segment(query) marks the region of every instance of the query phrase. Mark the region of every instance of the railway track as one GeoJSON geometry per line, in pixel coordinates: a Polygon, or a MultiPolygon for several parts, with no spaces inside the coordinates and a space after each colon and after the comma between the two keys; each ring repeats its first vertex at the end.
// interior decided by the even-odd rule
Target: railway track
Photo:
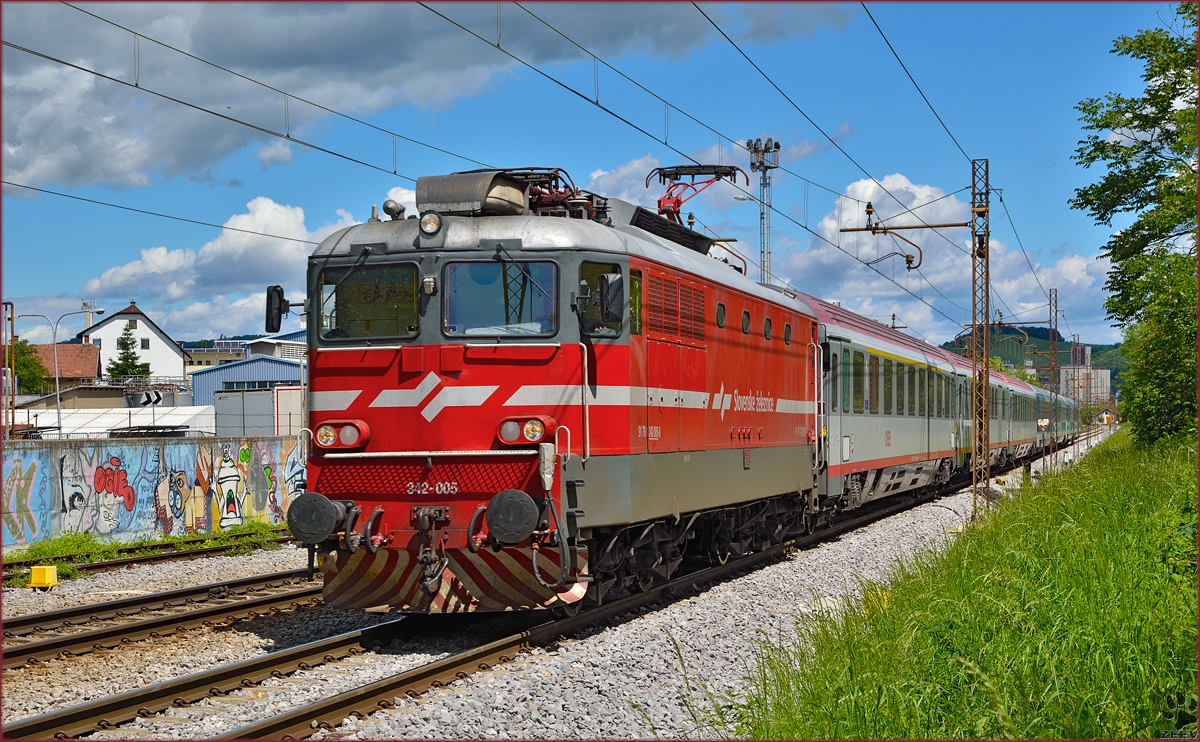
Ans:
{"type": "MultiPolygon", "coordinates": [[[[251,533],[234,536],[236,540],[228,544],[209,547],[191,548],[179,548],[179,544],[203,543],[210,537],[199,537],[176,542],[117,548],[116,553],[126,553],[130,556],[91,562],[75,563],[75,567],[86,573],[91,574],[119,569],[130,566],[196,559],[220,555],[232,550],[244,547],[244,542],[259,535],[251,533]],[[150,554],[138,554],[148,550],[156,551],[150,554]]],[[[77,554],[58,557],[7,561],[2,564],[6,573],[26,572],[33,566],[72,563],[74,559],[93,556],[88,554],[77,554]]],[[[269,539],[269,543],[281,544],[295,542],[294,537],[287,535],[280,529],[281,536],[269,539]]]]}
{"type": "MultiPolygon", "coordinates": [[[[591,626],[635,614],[639,609],[666,600],[678,599],[699,591],[698,585],[719,581],[777,559],[790,549],[811,547],[934,500],[966,485],[958,480],[939,492],[890,503],[885,499],[870,510],[838,520],[832,526],[726,563],[686,574],[661,585],[582,611],[574,616],[563,617],[456,654],[221,734],[217,739],[295,739],[307,737],[319,729],[334,729],[347,717],[363,717],[378,709],[392,707],[397,696],[414,696],[515,658],[530,647],[547,645],[591,626]]],[[[5,737],[16,739],[81,736],[160,712],[172,706],[181,706],[310,667],[356,655],[406,635],[415,634],[438,617],[412,616],[236,663],[5,725],[5,737]]],[[[1100,433],[1097,429],[1079,437],[1079,442],[1100,433]]]]}
{"type": "Polygon", "coordinates": [[[3,670],[7,670],[65,655],[77,655],[149,638],[156,638],[192,628],[281,610],[319,601],[322,587],[320,583],[296,584],[307,574],[307,570],[293,570],[112,601],[100,604],[78,606],[6,619],[4,626],[3,670]]]}

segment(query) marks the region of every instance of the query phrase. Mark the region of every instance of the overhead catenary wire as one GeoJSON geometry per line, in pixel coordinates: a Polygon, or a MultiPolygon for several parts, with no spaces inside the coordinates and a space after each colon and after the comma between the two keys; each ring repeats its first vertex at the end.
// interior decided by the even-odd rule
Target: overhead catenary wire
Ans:
{"type": "Polygon", "coordinates": [[[62,59],[18,45],[8,41],[2,41],[4,46],[80,71],[88,73],[105,80],[176,103],[195,110],[253,129],[262,133],[346,160],[415,183],[415,178],[303,140],[204,107],[142,86],[137,86],[132,83],[62,59]]]}
{"type": "MultiPolygon", "coordinates": [[[[970,162],[970,158],[931,103],[871,13],[864,2],[859,2],[897,61],[937,120],[963,156],[970,162]]],[[[1009,222],[1019,246],[1025,258],[1030,270],[1043,294],[1048,298],[1050,297],[1039,278],[1013,222],[1003,198],[1002,189],[995,188],[1009,222]]]]}
{"type": "Polygon", "coordinates": [[[68,194],[52,190],[35,187],[7,180],[0,180],[5,185],[79,201],[161,218],[237,232],[314,245],[321,243],[307,239],[284,236],[244,229],[173,215],[156,212],[68,194]]]}
{"type": "Polygon", "coordinates": [[[229,74],[285,96],[285,112],[288,99],[301,102],[326,112],[399,139],[485,167],[493,167],[486,163],[475,159],[399,133],[294,94],[186,51],[162,41],[148,36],[90,11],[67,2],[62,3],[67,6],[107,24],[133,34],[137,38],[143,39],[229,74]]]}
{"type": "MultiPolygon", "coordinates": [[[[454,26],[500,52],[591,105],[596,107],[635,130],[690,161],[696,164],[701,164],[692,157],[607,107],[542,70],[501,46],[497,46],[477,33],[422,2],[416,3],[454,26]]],[[[771,211],[834,248],[854,258],[849,251],[771,205],[771,211]]],[[[873,271],[950,321],[958,323],[955,319],[887,276],[874,266],[866,265],[873,271]]],[[[735,189],[758,203],[757,198],[747,190],[735,185],[735,189]]],[[[949,303],[965,313],[966,309],[953,302],[949,303]]],[[[860,264],[866,264],[855,258],[860,264]]]]}
{"type": "Polygon", "coordinates": [[[860,2],[865,12],[902,68],[929,108],[965,159],[971,160],[961,145],[951,132],[941,117],[915,80],[901,59],[888,38],[872,15],[864,2],[860,2]]]}
{"type": "MultiPolygon", "coordinates": [[[[722,140],[727,140],[735,147],[749,153],[739,139],[731,137],[680,108],[600,57],[565,33],[518,2],[514,2],[515,5],[533,18],[592,58],[597,65],[601,64],[642,91],[660,101],[669,109],[675,110],[699,126],[718,136],[722,140]]],[[[866,202],[806,178],[780,164],[779,169],[800,180],[835,195],[860,203],[866,202]]],[[[597,91],[596,102],[599,96],[597,91]]],[[[596,84],[598,90],[598,80],[596,84]]]]}

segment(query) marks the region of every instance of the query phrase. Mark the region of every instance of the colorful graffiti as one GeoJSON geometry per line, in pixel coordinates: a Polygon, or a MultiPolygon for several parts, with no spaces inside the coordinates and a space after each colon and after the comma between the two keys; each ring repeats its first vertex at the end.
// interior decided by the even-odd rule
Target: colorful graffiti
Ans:
{"type": "Polygon", "coordinates": [[[304,490],[306,480],[301,448],[294,438],[277,437],[224,440],[194,439],[135,442],[99,441],[49,441],[13,443],[5,447],[3,463],[3,542],[7,547],[70,532],[88,532],[111,540],[131,540],[142,536],[203,534],[255,521],[282,525],[290,499],[304,490]]]}
{"type": "Polygon", "coordinates": [[[3,468],[3,507],[0,519],[3,525],[3,544],[23,544],[47,537],[50,517],[50,498],[46,474],[46,456],[40,452],[13,452],[11,456],[6,452],[3,468]]]}

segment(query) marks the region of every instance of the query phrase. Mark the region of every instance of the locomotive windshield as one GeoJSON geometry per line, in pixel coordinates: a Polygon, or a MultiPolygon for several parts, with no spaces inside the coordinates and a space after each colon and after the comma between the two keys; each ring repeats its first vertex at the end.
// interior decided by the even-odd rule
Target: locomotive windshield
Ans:
{"type": "Polygon", "coordinates": [[[323,339],[399,338],[416,336],[418,329],[418,300],[416,266],[409,264],[361,264],[324,269],[321,274],[321,289],[320,334],[323,339]]]}
{"type": "Polygon", "coordinates": [[[490,261],[456,262],[446,266],[443,279],[444,293],[443,329],[450,336],[553,335],[557,328],[557,266],[551,262],[490,261]]]}

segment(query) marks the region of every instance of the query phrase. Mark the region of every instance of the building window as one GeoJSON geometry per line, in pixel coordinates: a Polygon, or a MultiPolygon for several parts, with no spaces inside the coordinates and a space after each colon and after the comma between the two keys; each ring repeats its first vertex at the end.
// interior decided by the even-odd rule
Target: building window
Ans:
{"type": "Polygon", "coordinates": [[[150,346],[150,342],[149,338],[141,338],[141,350],[149,350],[150,346]]]}
{"type": "Polygon", "coordinates": [[[98,349],[101,348],[101,339],[99,338],[94,338],[92,341],[92,345],[98,349]]]}
{"type": "Polygon", "coordinates": [[[132,329],[137,329],[137,319],[132,319],[127,321],[127,328],[132,329]]]}

